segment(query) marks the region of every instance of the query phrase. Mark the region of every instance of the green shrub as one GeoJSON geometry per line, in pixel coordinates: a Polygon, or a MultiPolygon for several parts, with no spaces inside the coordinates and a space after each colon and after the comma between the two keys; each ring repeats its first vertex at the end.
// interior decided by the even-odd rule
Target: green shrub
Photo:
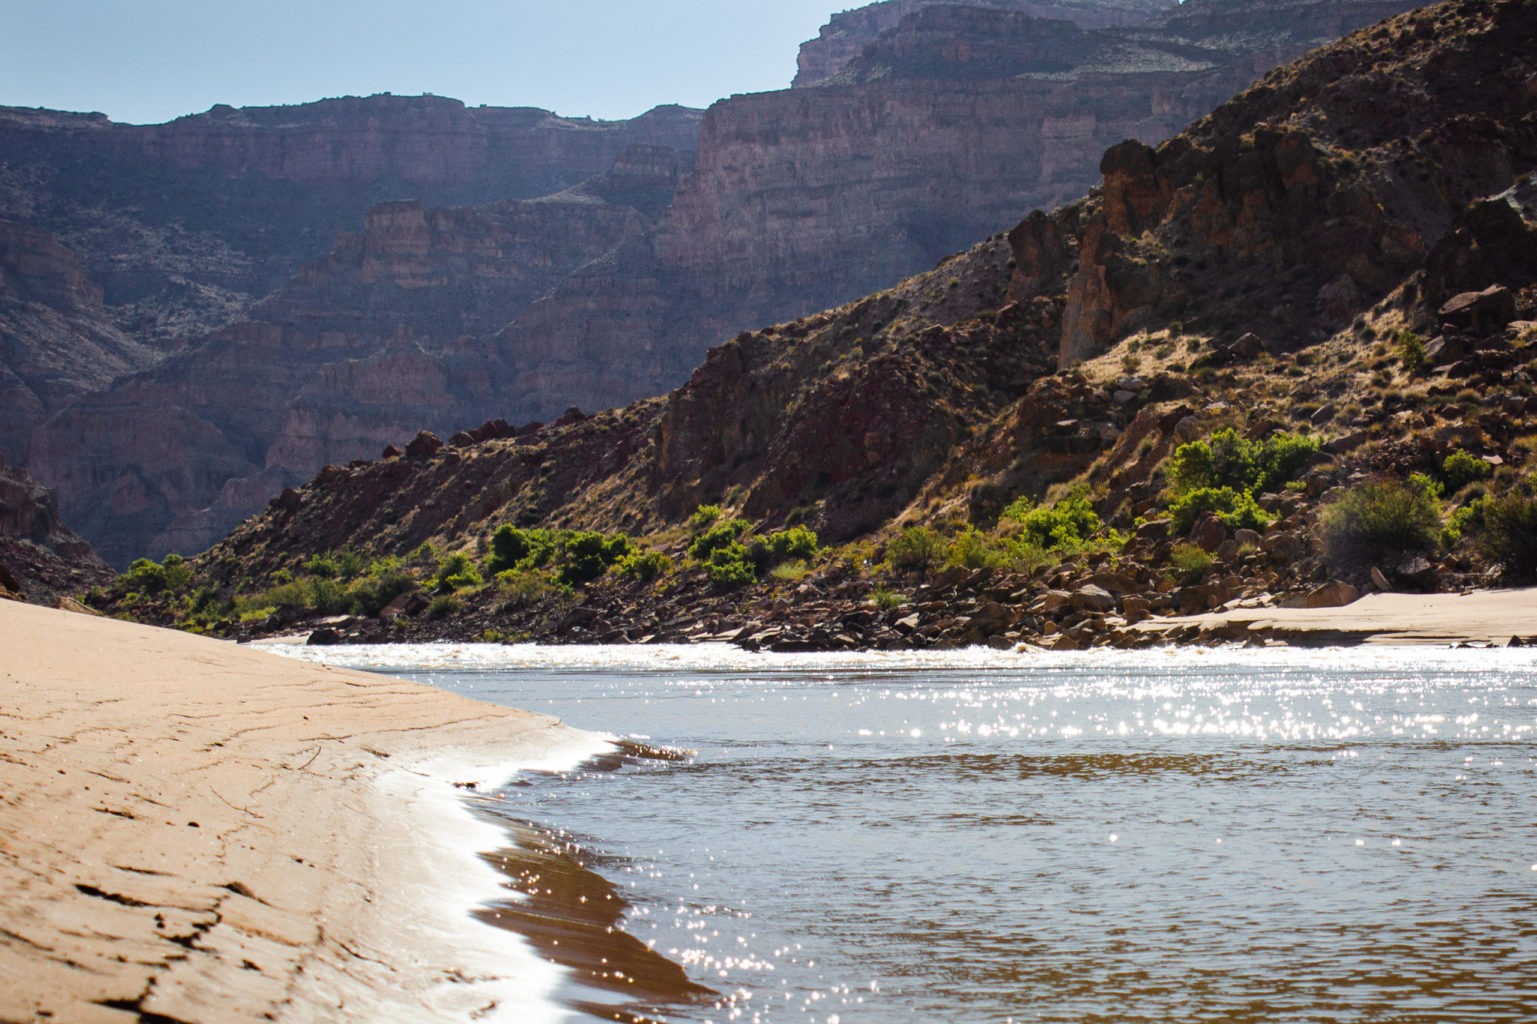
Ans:
{"type": "Polygon", "coordinates": [[[796,582],[802,579],[812,570],[808,562],[802,559],[792,559],[773,566],[768,573],[769,577],[779,583],[785,583],[796,582]]]}
{"type": "Polygon", "coordinates": [[[895,570],[901,572],[916,572],[926,576],[944,563],[947,547],[945,540],[938,532],[927,526],[911,526],[903,529],[901,533],[890,541],[886,548],[886,563],[895,570]]]}
{"type": "Polygon", "coordinates": [[[720,505],[704,504],[698,506],[688,521],[688,527],[691,533],[697,535],[718,521],[724,513],[720,505]]]}
{"type": "Polygon", "coordinates": [[[350,580],[359,575],[363,569],[361,556],[352,551],[344,549],[339,551],[316,554],[303,563],[302,569],[310,575],[320,578],[350,580]]]}
{"type": "Polygon", "coordinates": [[[576,531],[566,535],[561,545],[560,563],[556,579],[568,586],[576,586],[598,578],[613,564],[633,552],[634,544],[623,534],[607,535],[594,531],[576,531]]]}
{"type": "Polygon", "coordinates": [[[1255,459],[1259,472],[1252,489],[1256,494],[1281,490],[1312,462],[1319,451],[1318,439],[1283,431],[1261,441],[1255,459]]]}
{"type": "Polygon", "coordinates": [[[371,572],[351,586],[348,592],[350,609],[353,614],[375,617],[397,597],[416,588],[416,581],[410,574],[398,571],[371,572]]]}
{"type": "Polygon", "coordinates": [[[1251,493],[1225,487],[1202,487],[1182,492],[1169,506],[1172,531],[1178,535],[1187,534],[1203,512],[1212,511],[1230,529],[1244,528],[1262,530],[1273,518],[1257,505],[1251,493]]]}
{"type": "Polygon", "coordinates": [[[503,524],[493,533],[491,541],[492,554],[488,568],[491,573],[496,574],[514,568],[536,568],[544,565],[554,556],[557,546],[556,539],[546,530],[539,529],[523,530],[511,524],[503,524]]]}
{"type": "Polygon", "coordinates": [[[732,519],[713,524],[695,539],[688,549],[689,556],[698,561],[708,563],[716,550],[734,545],[751,524],[744,519],[732,519]]]}
{"type": "Polygon", "coordinates": [[[630,553],[618,562],[618,570],[623,576],[643,582],[652,582],[660,576],[673,571],[673,562],[667,555],[654,551],[630,553]]]}
{"type": "Polygon", "coordinates": [[[1440,505],[1430,489],[1405,482],[1389,481],[1368,484],[1348,492],[1324,511],[1321,532],[1326,552],[1332,560],[1340,562],[1368,561],[1387,556],[1429,552],[1435,549],[1441,532],[1440,505]]]}
{"type": "Polygon", "coordinates": [[[1406,371],[1416,373],[1424,367],[1428,357],[1425,339],[1417,333],[1404,329],[1398,329],[1396,337],[1398,355],[1406,371]]]}
{"type": "Polygon", "coordinates": [[[1049,507],[1025,509],[1018,500],[1005,509],[1004,517],[1019,523],[1026,542],[1045,550],[1080,547],[1101,530],[1102,522],[1090,503],[1086,493],[1079,492],[1049,507]]]}
{"type": "Polygon", "coordinates": [[[572,592],[571,588],[558,582],[548,573],[533,569],[511,569],[497,574],[496,579],[499,595],[503,600],[502,611],[569,597],[572,592]]]}
{"type": "Polygon", "coordinates": [[[333,557],[328,553],[315,555],[302,564],[304,571],[313,577],[329,579],[337,577],[340,572],[340,568],[333,557]]]}
{"type": "Polygon", "coordinates": [[[1507,578],[1517,582],[1531,582],[1537,579],[1537,500],[1513,491],[1482,500],[1482,524],[1476,531],[1478,549],[1489,561],[1503,565],[1507,578]]]}
{"type": "Polygon", "coordinates": [[[162,593],[179,594],[189,586],[192,580],[192,572],[181,555],[167,554],[161,564],[145,558],[135,560],[120,580],[125,587],[149,595],[162,593]]]}
{"type": "Polygon", "coordinates": [[[884,587],[877,587],[872,592],[869,599],[870,603],[880,610],[887,611],[905,604],[907,600],[906,596],[900,593],[892,591],[884,587]]]}
{"type": "Polygon", "coordinates": [[[1010,562],[1013,554],[1010,543],[1003,538],[982,532],[972,526],[968,526],[951,541],[948,562],[972,569],[1002,566],[1010,562]]]}
{"type": "Polygon", "coordinates": [[[1465,535],[1476,533],[1484,527],[1484,512],[1490,499],[1482,497],[1471,501],[1455,509],[1448,515],[1442,530],[1441,540],[1444,546],[1451,547],[1459,543],[1465,535]]]}
{"type": "Polygon", "coordinates": [[[818,536],[812,529],[797,525],[784,530],[770,533],[765,540],[771,565],[793,559],[808,560],[814,558],[818,550],[818,536]]]}
{"type": "Polygon", "coordinates": [[[755,582],[757,577],[756,570],[745,546],[734,541],[712,550],[706,563],[706,571],[712,583],[724,588],[732,589],[755,582]]]}
{"type": "Polygon", "coordinates": [[[1198,545],[1190,543],[1178,543],[1173,546],[1169,557],[1170,565],[1179,573],[1188,578],[1197,578],[1205,574],[1212,566],[1214,562],[1212,556],[1198,545]]]}
{"type": "Polygon", "coordinates": [[[232,610],[241,618],[247,620],[262,617],[280,609],[311,615],[332,615],[346,613],[351,609],[352,596],[334,580],[309,578],[302,578],[278,584],[256,594],[237,597],[232,610]]]}
{"type": "Polygon", "coordinates": [[[1256,493],[1279,490],[1313,459],[1319,447],[1316,439],[1292,433],[1279,433],[1258,442],[1250,441],[1231,428],[1225,428],[1214,433],[1206,440],[1181,445],[1170,459],[1167,476],[1176,493],[1203,488],[1225,488],[1256,493]]]}
{"type": "Polygon", "coordinates": [[[1484,479],[1491,473],[1490,464],[1460,449],[1446,456],[1442,464],[1442,476],[1451,492],[1455,493],[1468,484],[1484,479]]]}
{"type": "Polygon", "coordinates": [[[468,554],[461,552],[455,552],[446,556],[440,561],[433,582],[433,589],[441,594],[448,594],[463,588],[481,584],[483,580],[468,554]]]}
{"type": "Polygon", "coordinates": [[[426,620],[438,620],[456,613],[462,608],[460,599],[452,594],[445,594],[437,597],[431,602],[423,614],[426,620]]]}

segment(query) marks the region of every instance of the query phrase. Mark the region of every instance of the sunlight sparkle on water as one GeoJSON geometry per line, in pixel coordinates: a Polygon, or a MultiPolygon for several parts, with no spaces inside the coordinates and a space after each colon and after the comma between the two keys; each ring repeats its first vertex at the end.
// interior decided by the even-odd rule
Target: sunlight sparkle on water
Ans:
{"type": "Polygon", "coordinates": [[[680,762],[645,762],[531,779],[500,794],[509,817],[570,828],[630,902],[623,927],[726,994],[706,1005],[647,1010],[665,1024],[736,1020],[773,1024],[912,1024],[936,1020],[1328,1020],[1530,1020],[1537,973],[1528,943],[1537,876],[1529,835],[1537,760],[1526,746],[1537,727],[1537,651],[1398,650],[1093,652],[1081,655],[749,655],[729,649],[541,649],[437,645],[407,650],[305,649],[301,656],[398,670],[418,657],[419,679],[693,754],[680,762]]]}

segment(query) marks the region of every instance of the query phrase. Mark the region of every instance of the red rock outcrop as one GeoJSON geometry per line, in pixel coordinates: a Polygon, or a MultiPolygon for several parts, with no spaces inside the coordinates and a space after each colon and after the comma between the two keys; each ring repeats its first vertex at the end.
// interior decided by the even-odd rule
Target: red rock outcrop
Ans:
{"type": "MultiPolygon", "coordinates": [[[[135,372],[248,313],[253,304],[329,249],[339,232],[356,232],[371,205],[411,197],[431,206],[478,204],[549,195],[602,174],[634,146],[651,146],[693,152],[700,112],[665,106],[623,123],[564,118],[532,108],[468,108],[454,99],[384,95],[286,107],[236,109],[223,106],[162,125],[119,125],[102,116],[0,107],[0,217],[9,220],[0,260],[72,261],[42,293],[33,274],[25,310],[11,292],[15,267],[6,271],[7,316],[0,328],[0,375],[28,416],[0,416],[0,450],[23,452],[28,423],[55,407],[54,396],[25,396],[10,382],[19,375],[30,390],[46,370],[23,366],[40,347],[52,358],[91,367],[92,380],[135,372]]],[[[61,392],[83,391],[60,374],[61,392]]]]}
{"type": "MultiPolygon", "coordinates": [[[[816,38],[802,44],[797,61],[798,71],[793,83],[795,87],[815,85],[831,77],[862,54],[865,46],[918,10],[954,0],[885,0],[833,15],[816,38]]],[[[1176,0],[1112,0],[1108,2],[1093,0],[983,0],[970,5],[1016,11],[1035,18],[1068,20],[1083,28],[1133,25],[1173,6],[1176,0]]]]}
{"type": "MultiPolygon", "coordinates": [[[[541,420],[572,404],[595,409],[665,390],[684,378],[710,344],[748,324],[782,321],[892,284],[1039,208],[1070,200],[1096,182],[1099,154],[1121,139],[1164,140],[1272,62],[1317,39],[1316,3],[1272,3],[1265,30],[1235,44],[1182,9],[1187,40],[1172,44],[1157,19],[1129,30],[1054,27],[1041,43],[1038,23],[1017,11],[917,10],[870,46],[847,84],[731,98],[705,114],[695,161],[648,142],[622,151],[603,175],[544,199],[478,211],[437,211],[432,196],[537,186],[532,154],[561,155],[572,168],[625,136],[692,133],[692,113],[661,111],[622,126],[581,125],[535,112],[470,110],[432,97],[333,101],[285,111],[215,111],[139,133],[84,118],[33,129],[92,137],[115,160],[147,160],[199,184],[186,199],[259,184],[264,199],[302,197],[286,215],[310,215],[323,198],[410,187],[425,201],[377,207],[362,235],[347,237],[239,323],[215,332],[158,368],[61,413],[31,439],[30,465],[109,558],[203,545],[243,515],[240,502],[264,485],[296,483],[320,465],[366,457],[426,426],[443,434],[492,416],[541,420]],[[1108,54],[1164,55],[1118,72],[1108,54]],[[912,58],[895,77],[874,74],[892,54],[912,58]],[[331,123],[332,150],[309,142],[317,124],[331,123]],[[412,141],[419,129],[439,152],[412,141]]],[[[1080,309],[1132,299],[1126,281],[1162,294],[1161,278],[1143,283],[1138,254],[1120,246],[1123,264],[1080,309]]],[[[235,281],[249,226],[213,228],[194,219],[187,227],[225,246],[224,280],[235,281]]],[[[1371,17],[1382,0],[1336,0],[1326,9],[1371,17]]],[[[1096,319],[1092,339],[1123,328],[1134,309],[1096,319]]],[[[1128,4],[1082,2],[1071,8],[1126,13],[1128,4]]],[[[155,286],[105,278],[109,307],[113,290],[155,286]]],[[[1187,9],[1248,0],[1189,0],[1187,9]]],[[[311,224],[335,224],[332,209],[311,224]]]]}
{"type": "Polygon", "coordinates": [[[56,496],[36,484],[24,470],[7,464],[0,457],[0,595],[52,605],[59,597],[79,595],[92,587],[110,583],[115,574],[94,553],[89,545],[60,521],[56,496]]]}
{"type": "Polygon", "coordinates": [[[75,397],[102,388],[116,378],[151,365],[160,354],[116,328],[103,306],[102,289],[83,271],[74,255],[43,229],[0,218],[0,451],[16,459],[25,455],[25,438],[40,421],[75,397]]]}
{"type": "MultiPolygon", "coordinates": [[[[1063,367],[1092,355],[1129,329],[1177,315],[1228,342],[1251,332],[1268,348],[1296,348],[1330,334],[1397,288],[1422,265],[1427,271],[1412,290],[1434,308],[1454,291],[1482,289],[1504,271],[1520,277],[1532,264],[1516,178],[1537,162],[1537,144],[1529,130],[1534,68],[1526,49],[1532,11],[1523,3],[1443,6],[1394,19],[1273,74],[1157,150],[1131,141],[1106,152],[1102,193],[1058,218],[1071,218],[1079,263],[1067,275],[1060,354],[1063,367]],[[1426,39],[1444,39],[1433,60],[1418,53],[1426,39]],[[1459,69],[1455,80],[1440,73],[1449,64],[1459,69]]],[[[1051,232],[1039,226],[1016,236],[1020,266],[1039,259],[1037,238],[1051,232]]]]}

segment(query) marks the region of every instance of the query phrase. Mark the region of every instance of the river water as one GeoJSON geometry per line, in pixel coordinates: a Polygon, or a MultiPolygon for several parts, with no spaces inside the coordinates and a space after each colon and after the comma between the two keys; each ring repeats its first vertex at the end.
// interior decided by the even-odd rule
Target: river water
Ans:
{"type": "MultiPolygon", "coordinates": [[[[465,645],[307,650],[307,656],[404,675],[470,696],[556,715],[571,724],[683,753],[683,758],[613,757],[567,772],[524,775],[482,805],[531,845],[557,850],[596,875],[573,890],[624,908],[618,926],[716,994],[670,999],[661,990],[570,1001],[625,1006],[620,1020],[904,1024],[908,1022],[1537,1021],[1537,652],[1364,647],[1350,650],[1171,651],[1030,655],[975,651],[927,655],[753,655],[722,648],[548,648],[465,645]]],[[[537,896],[550,867],[521,875],[537,896]]]]}

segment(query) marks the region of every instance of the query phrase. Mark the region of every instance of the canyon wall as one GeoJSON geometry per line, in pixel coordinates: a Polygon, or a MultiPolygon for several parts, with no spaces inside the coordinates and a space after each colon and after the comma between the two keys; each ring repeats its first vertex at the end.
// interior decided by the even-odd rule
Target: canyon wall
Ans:
{"type": "MultiPolygon", "coordinates": [[[[815,85],[831,77],[860,55],[865,46],[922,8],[943,4],[954,4],[954,0],[886,0],[832,15],[817,37],[802,44],[797,61],[798,71],[792,86],[801,87],[815,85]]],[[[1133,25],[1175,5],[1178,0],[981,0],[967,5],[1014,11],[1036,18],[1067,20],[1085,29],[1133,25]]]]}
{"type": "MultiPolygon", "coordinates": [[[[286,107],[235,109],[224,105],[162,125],[119,125],[100,115],[0,107],[0,218],[44,234],[21,237],[13,227],[0,245],[0,260],[32,259],[23,250],[64,249],[93,299],[91,334],[114,333],[117,347],[139,346],[130,359],[80,358],[97,366],[90,380],[77,379],[79,393],[153,362],[248,314],[255,303],[331,248],[340,232],[356,232],[371,205],[412,198],[433,206],[493,203],[504,199],[535,198],[570,188],[608,170],[628,149],[648,145],[693,152],[701,112],[666,106],[626,122],[564,118],[533,108],[472,108],[448,98],[379,95],[286,107]]],[[[13,303],[0,342],[14,349],[27,337],[61,337],[59,325],[37,306],[39,322],[29,325],[13,303]]],[[[36,419],[12,416],[0,426],[0,450],[18,457],[26,450],[25,427],[36,419]]],[[[6,353],[0,360],[0,380],[25,375],[6,353]]]]}
{"type": "MultiPolygon", "coordinates": [[[[684,380],[709,346],[752,325],[785,321],[890,285],[1038,209],[1070,201],[1098,183],[1100,153],[1123,139],[1160,143],[1273,65],[1311,46],[1351,17],[1364,24],[1406,0],[1296,0],[1266,4],[1262,28],[1235,39],[1228,8],[1248,10],[1253,0],[1188,0],[1182,7],[1126,28],[1039,20],[1015,5],[916,5],[820,86],[726,99],[702,115],[672,107],[617,126],[571,121],[538,112],[473,110],[433,97],[330,101],[286,112],[223,110],[141,130],[84,117],[30,130],[87,136],[119,166],[154,166],[156,188],[188,181],[186,220],[136,215],[127,249],[88,248],[131,203],[75,221],[59,235],[102,286],[108,310],[137,309],[140,336],[162,346],[160,364],[81,397],[29,433],[28,466],[59,495],[67,517],[111,560],[205,547],[280,490],[327,464],[369,458],[425,427],[446,434],[488,419],[550,419],[568,407],[604,408],[668,390],[684,380]],[[149,283],[127,284],[147,254],[151,272],[221,298],[240,312],[200,336],[178,336],[166,326],[196,321],[149,283]],[[282,204],[285,242],[258,261],[256,201],[282,204]],[[287,267],[281,288],[257,302],[257,269],[287,267]],[[478,189],[540,196],[488,206],[478,189]],[[193,276],[169,272],[197,251],[207,254],[193,276]],[[308,136],[335,121],[331,149],[308,136]],[[345,194],[353,206],[315,209],[345,194]]],[[[1048,12],[1121,21],[1154,5],[1087,1],[1048,12]]]]}

